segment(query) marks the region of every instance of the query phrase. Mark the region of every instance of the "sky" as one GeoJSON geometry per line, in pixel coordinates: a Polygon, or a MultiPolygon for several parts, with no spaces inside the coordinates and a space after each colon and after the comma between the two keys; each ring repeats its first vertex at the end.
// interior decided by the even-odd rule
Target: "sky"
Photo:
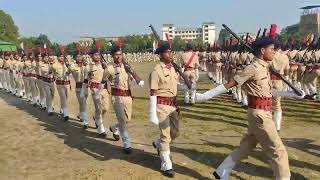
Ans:
{"type": "Polygon", "coordinates": [[[179,27],[200,27],[203,22],[215,22],[218,35],[222,23],[227,24],[230,28],[236,32],[249,32],[256,33],[259,28],[269,28],[272,23],[277,24],[279,31],[285,27],[299,22],[301,10],[298,8],[308,5],[320,5],[320,0],[269,0],[265,1],[259,0],[165,0],[158,1],[146,0],[51,0],[0,0],[0,9],[11,15],[19,29],[20,35],[26,37],[33,36],[37,36],[41,33],[48,35],[49,40],[60,43],[69,43],[74,41],[78,41],[80,36],[121,36],[135,34],[143,34],[150,33],[149,25],[153,24],[156,29],[159,33],[163,24],[171,23],[179,27]]]}

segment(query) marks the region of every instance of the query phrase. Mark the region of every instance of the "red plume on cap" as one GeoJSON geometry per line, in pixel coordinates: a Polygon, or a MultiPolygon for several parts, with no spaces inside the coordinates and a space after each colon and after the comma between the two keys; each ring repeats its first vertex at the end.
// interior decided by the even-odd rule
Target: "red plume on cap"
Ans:
{"type": "Polygon", "coordinates": [[[121,50],[122,46],[122,37],[118,37],[118,45],[120,48],[121,50]]]}
{"type": "Polygon", "coordinates": [[[64,54],[64,49],[63,45],[60,45],[60,50],[61,54],[64,54]]]}
{"type": "Polygon", "coordinates": [[[253,37],[251,36],[249,36],[249,44],[252,44],[253,40],[253,37]]]}
{"type": "Polygon", "coordinates": [[[294,45],[295,43],[295,38],[293,37],[291,37],[290,42],[291,45],[294,45]]]}
{"type": "Polygon", "coordinates": [[[76,49],[78,52],[79,54],[80,52],[80,48],[81,50],[80,45],[80,43],[76,43],[76,49]]]}
{"type": "Polygon", "coordinates": [[[169,37],[168,33],[165,33],[165,36],[167,41],[169,45],[171,45],[171,41],[169,37]]]}
{"type": "Polygon", "coordinates": [[[99,51],[101,47],[100,40],[96,40],[96,47],[98,50],[99,51]]]}
{"type": "Polygon", "coordinates": [[[41,54],[42,54],[42,48],[40,47],[38,47],[38,53],[41,54]]]}
{"type": "Polygon", "coordinates": [[[273,38],[274,40],[276,38],[276,34],[277,26],[276,24],[271,24],[270,32],[269,33],[269,37],[273,38]]]}

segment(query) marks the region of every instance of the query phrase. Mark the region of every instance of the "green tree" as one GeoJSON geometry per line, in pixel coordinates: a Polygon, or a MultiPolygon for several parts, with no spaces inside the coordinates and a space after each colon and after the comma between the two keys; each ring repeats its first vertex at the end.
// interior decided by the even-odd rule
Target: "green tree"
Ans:
{"type": "Polygon", "coordinates": [[[285,44],[289,41],[290,41],[291,38],[294,38],[298,43],[301,40],[302,36],[299,31],[299,24],[296,24],[288,26],[281,30],[280,35],[278,37],[281,41],[282,42],[285,44]]]}
{"type": "Polygon", "coordinates": [[[218,40],[220,44],[223,44],[224,40],[228,38],[229,36],[230,38],[230,33],[225,29],[221,29],[219,33],[219,35],[218,40]]]}
{"type": "Polygon", "coordinates": [[[11,16],[10,15],[5,13],[4,11],[0,10],[0,40],[5,41],[16,43],[18,42],[18,35],[19,37],[18,31],[18,27],[15,25],[13,20],[11,16]]]}

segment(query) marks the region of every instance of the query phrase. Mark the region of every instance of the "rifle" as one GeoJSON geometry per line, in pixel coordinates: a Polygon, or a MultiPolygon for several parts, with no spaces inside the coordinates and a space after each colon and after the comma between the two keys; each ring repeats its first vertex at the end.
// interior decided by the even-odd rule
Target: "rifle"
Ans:
{"type": "Polygon", "coordinates": [[[260,27],[256,36],[256,39],[258,39],[261,31],[261,29],[260,27]]]}
{"type": "Polygon", "coordinates": [[[266,33],[267,29],[266,27],[263,32],[262,37],[266,37],[266,33]]]}
{"type": "MultiPolygon", "coordinates": [[[[171,61],[172,64],[174,69],[175,69],[175,71],[179,73],[179,74],[183,79],[186,85],[189,89],[192,89],[192,83],[185,77],[180,68],[175,62],[171,61]]],[[[153,33],[153,34],[158,42],[159,43],[161,43],[160,37],[159,36],[152,25],[149,25],[149,26],[151,29],[153,33]]]]}
{"type": "MultiPolygon", "coordinates": [[[[290,83],[290,82],[285,79],[277,72],[271,67],[270,68],[271,73],[278,77],[279,78],[287,84],[297,95],[301,96],[302,94],[300,90],[299,90],[290,83]]],[[[253,48],[249,45],[244,43],[243,40],[238,37],[229,27],[224,24],[221,25],[231,34],[237,39],[238,39],[241,44],[248,48],[252,51],[253,51],[253,48]]]]}

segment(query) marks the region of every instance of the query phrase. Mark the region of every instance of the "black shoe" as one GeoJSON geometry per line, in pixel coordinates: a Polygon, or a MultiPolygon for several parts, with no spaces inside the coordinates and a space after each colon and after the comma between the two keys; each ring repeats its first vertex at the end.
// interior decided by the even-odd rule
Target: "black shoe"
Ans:
{"type": "Polygon", "coordinates": [[[53,114],[53,112],[49,112],[48,115],[48,116],[52,116],[53,114]]]}
{"type": "Polygon", "coordinates": [[[69,120],[69,116],[65,116],[64,119],[65,123],[66,122],[69,120]]]}
{"type": "Polygon", "coordinates": [[[119,141],[120,139],[120,135],[118,134],[114,134],[111,127],[109,127],[109,129],[113,134],[113,138],[114,136],[115,141],[119,141]]]}
{"type": "Polygon", "coordinates": [[[157,151],[158,156],[160,156],[160,149],[158,148],[157,147],[154,141],[152,143],[153,146],[157,151]]]}
{"type": "Polygon", "coordinates": [[[222,179],[220,177],[216,172],[215,170],[213,173],[213,176],[217,179],[222,179]]]}
{"type": "Polygon", "coordinates": [[[46,107],[42,107],[42,110],[45,111],[46,111],[46,107]]]}
{"type": "Polygon", "coordinates": [[[83,129],[88,129],[89,126],[87,125],[83,125],[83,129]]]}
{"type": "Polygon", "coordinates": [[[174,178],[175,174],[174,170],[173,169],[169,169],[171,170],[162,171],[162,174],[167,177],[172,178],[174,178]]]}
{"type": "Polygon", "coordinates": [[[123,152],[126,154],[131,154],[132,153],[132,149],[130,147],[128,148],[123,148],[123,152]]]}
{"type": "Polygon", "coordinates": [[[107,136],[105,132],[103,133],[98,134],[98,138],[103,138],[103,139],[107,137],[105,136],[107,136]]]}

